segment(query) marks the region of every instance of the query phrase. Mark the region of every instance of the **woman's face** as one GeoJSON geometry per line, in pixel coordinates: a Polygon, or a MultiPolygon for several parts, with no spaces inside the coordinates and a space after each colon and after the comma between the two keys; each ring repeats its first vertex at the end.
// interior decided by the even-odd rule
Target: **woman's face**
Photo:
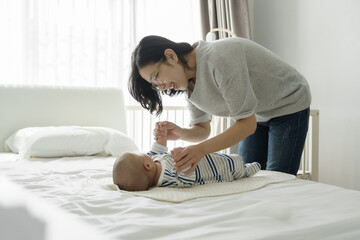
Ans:
{"type": "Polygon", "coordinates": [[[180,90],[186,90],[188,85],[188,80],[186,76],[184,68],[182,64],[177,57],[174,51],[170,49],[166,49],[164,53],[164,60],[154,63],[149,64],[139,69],[139,72],[143,79],[144,79],[155,86],[156,85],[158,90],[165,90],[169,89],[180,90]]]}

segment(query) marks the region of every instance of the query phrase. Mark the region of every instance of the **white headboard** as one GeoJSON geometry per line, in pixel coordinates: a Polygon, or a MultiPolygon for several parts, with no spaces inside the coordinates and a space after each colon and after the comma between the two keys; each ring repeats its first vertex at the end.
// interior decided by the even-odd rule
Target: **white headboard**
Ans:
{"type": "Polygon", "coordinates": [[[112,128],[126,133],[126,122],[125,109],[122,90],[118,88],[77,87],[62,87],[40,86],[14,85],[0,85],[0,152],[4,152],[4,141],[13,133],[17,130],[26,127],[51,126],[69,126],[73,125],[82,126],[99,126],[112,128]]]}

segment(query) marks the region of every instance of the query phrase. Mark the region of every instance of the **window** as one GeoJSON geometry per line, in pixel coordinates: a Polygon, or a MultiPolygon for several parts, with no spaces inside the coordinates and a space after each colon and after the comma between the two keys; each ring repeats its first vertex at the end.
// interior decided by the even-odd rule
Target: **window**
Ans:
{"type": "MultiPolygon", "coordinates": [[[[135,34],[136,42],[138,42],[144,37],[148,35],[157,35],[165,37],[176,42],[189,42],[191,45],[202,38],[200,18],[200,5],[199,1],[189,0],[153,0],[149,1],[145,0],[139,1],[137,0],[135,7],[135,16],[136,22],[134,26],[135,28],[135,34]]],[[[184,98],[182,95],[170,97],[163,95],[164,106],[182,106],[186,105],[184,98]]],[[[137,103],[130,97],[128,104],[133,105],[137,105],[137,103]]]]}
{"type": "Polygon", "coordinates": [[[175,41],[186,41],[192,43],[200,39],[201,34],[200,27],[199,2],[190,0],[62,0],[1,0],[0,5],[0,27],[2,34],[0,41],[0,53],[1,73],[0,83],[16,83],[58,85],[113,86],[126,88],[127,80],[129,73],[131,52],[141,38],[147,35],[161,35],[175,41]]]}

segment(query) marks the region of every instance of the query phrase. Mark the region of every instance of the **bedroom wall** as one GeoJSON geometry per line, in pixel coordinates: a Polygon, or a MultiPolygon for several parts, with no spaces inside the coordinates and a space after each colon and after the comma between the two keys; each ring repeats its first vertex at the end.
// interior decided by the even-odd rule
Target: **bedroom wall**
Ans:
{"type": "Polygon", "coordinates": [[[311,89],[313,98],[311,108],[320,110],[320,163],[319,182],[326,183],[352,189],[360,190],[360,156],[359,152],[360,146],[360,46],[360,1],[354,0],[345,0],[341,1],[331,0],[249,0],[250,11],[252,20],[252,35],[254,40],[276,53],[296,68],[308,79],[311,89]]]}

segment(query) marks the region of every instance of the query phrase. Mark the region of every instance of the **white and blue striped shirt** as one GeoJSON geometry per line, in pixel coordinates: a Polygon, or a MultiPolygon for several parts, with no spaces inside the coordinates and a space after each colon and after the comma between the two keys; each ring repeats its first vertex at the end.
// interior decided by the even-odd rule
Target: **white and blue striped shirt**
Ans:
{"type": "Polygon", "coordinates": [[[157,186],[162,187],[188,187],[207,183],[222,182],[229,182],[240,178],[253,176],[257,172],[260,170],[260,164],[256,162],[247,164],[244,164],[241,156],[236,154],[230,154],[230,155],[215,153],[205,155],[199,162],[195,170],[187,175],[184,174],[190,167],[184,170],[177,172],[171,154],[167,153],[168,148],[160,144],[154,143],[150,152],[146,153],[155,161],[160,161],[162,168],[157,186]]]}

